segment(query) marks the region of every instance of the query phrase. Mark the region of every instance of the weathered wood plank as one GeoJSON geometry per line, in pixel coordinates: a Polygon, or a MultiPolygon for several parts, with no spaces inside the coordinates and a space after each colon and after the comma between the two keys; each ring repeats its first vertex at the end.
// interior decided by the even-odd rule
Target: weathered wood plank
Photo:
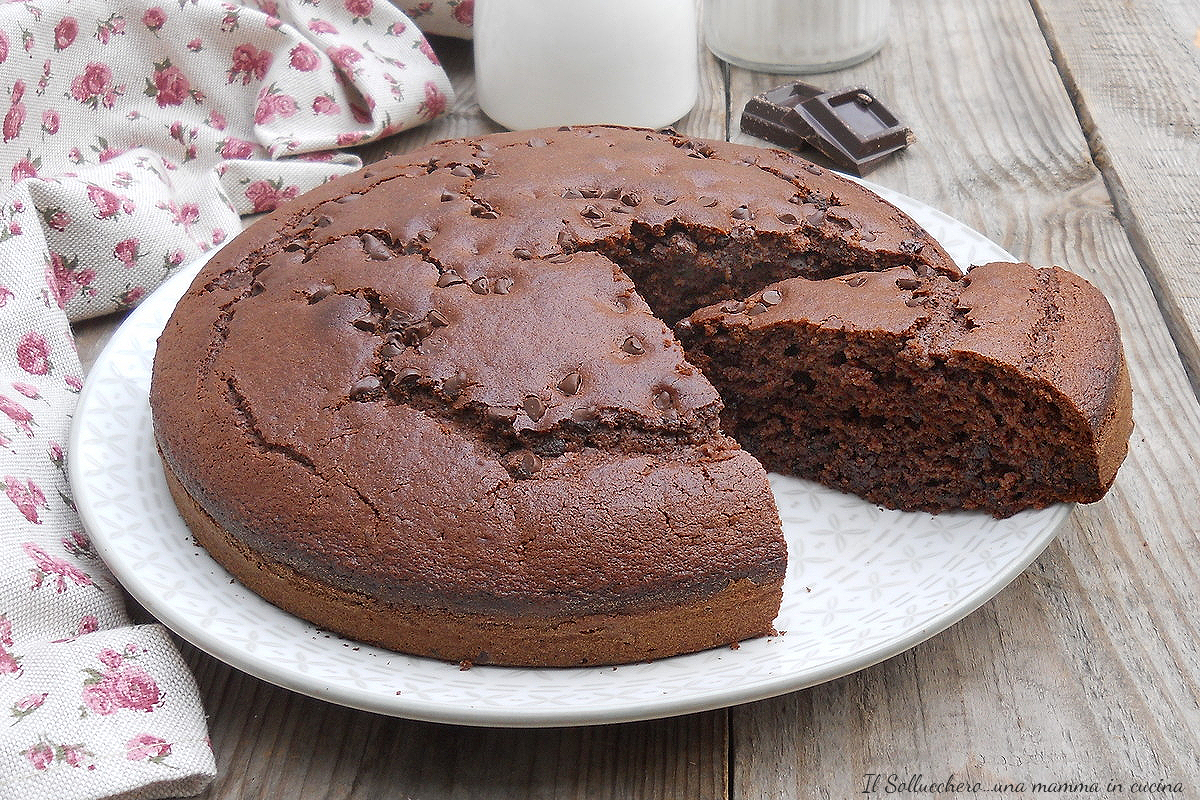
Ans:
{"type": "MultiPolygon", "coordinates": [[[[1099,504],[1078,509],[1048,551],[1009,588],[969,619],[900,657],[824,686],[733,710],[732,794],[736,797],[848,797],[862,791],[862,774],[870,772],[943,778],[951,772],[989,781],[1174,779],[1193,789],[1200,770],[1192,745],[1199,735],[1200,664],[1196,657],[1196,525],[1197,471],[1200,413],[1153,293],[1112,205],[1030,5],[1019,1],[963,4],[910,0],[896,16],[891,42],[877,59],[838,74],[813,78],[831,87],[859,83],[870,86],[915,127],[919,144],[869,177],[939,207],[989,235],[1024,260],[1064,265],[1090,278],[1111,298],[1121,325],[1135,385],[1135,431],[1131,452],[1111,494],[1099,504]]],[[[730,90],[735,116],[749,96],[779,79],[733,70],[730,90]]],[[[1158,47],[1131,25],[1125,50],[1158,47]]],[[[1062,27],[1077,23],[1080,12],[1061,19],[1062,27]]]]}
{"type": "Polygon", "coordinates": [[[415,722],[352,710],[285,691],[231,669],[185,645],[185,655],[196,674],[209,711],[211,734],[218,757],[219,779],[204,797],[274,800],[278,798],[337,798],[376,800],[415,798],[613,798],[726,798],[724,758],[728,714],[721,711],[653,722],[581,728],[522,730],[464,727],[415,722]]]}
{"type": "Polygon", "coordinates": [[[1200,9],[1193,0],[1133,0],[1116,4],[1099,0],[1034,0],[1033,4],[1119,214],[1135,250],[1152,281],[1175,340],[1195,387],[1200,387],[1200,273],[1194,267],[1200,241],[1200,129],[1200,9]]]}

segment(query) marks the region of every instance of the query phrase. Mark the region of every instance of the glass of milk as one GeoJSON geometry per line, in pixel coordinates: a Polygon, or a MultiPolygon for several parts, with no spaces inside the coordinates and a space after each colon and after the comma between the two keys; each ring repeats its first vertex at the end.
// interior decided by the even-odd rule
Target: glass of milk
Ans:
{"type": "Polygon", "coordinates": [[[485,114],[504,127],[518,129],[569,124],[615,124],[656,128],[671,124],[687,114],[697,100],[699,76],[697,7],[694,0],[476,0],[474,15],[474,56],[478,103],[485,114]]]}
{"type": "Polygon", "coordinates": [[[886,39],[890,0],[704,0],[704,33],[707,47],[722,60],[757,71],[800,74],[833,71],[862,61],[879,51],[886,39]]]}

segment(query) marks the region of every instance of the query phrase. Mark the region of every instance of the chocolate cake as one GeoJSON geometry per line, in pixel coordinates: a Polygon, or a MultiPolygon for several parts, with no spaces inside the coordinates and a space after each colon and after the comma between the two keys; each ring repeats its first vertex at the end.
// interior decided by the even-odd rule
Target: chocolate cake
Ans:
{"type": "MultiPolygon", "coordinates": [[[[753,294],[767,284],[897,268],[930,285],[952,284],[961,274],[939,246],[912,220],[865,189],[789,154],[642,130],[576,128],[512,133],[438,143],[331,182],[258,221],[208,262],[176,309],[159,342],[150,394],[155,433],[172,494],[199,541],[240,580],[273,603],[337,632],[402,651],[454,661],[540,666],[628,662],[689,652],[769,633],[780,602],[786,550],[765,471],[722,427],[722,398],[681,349],[669,326],[703,306],[753,294]]],[[[740,392],[723,366],[713,374],[733,394],[740,392]]],[[[856,289],[837,282],[852,303],[856,289]]]]}
{"type": "Polygon", "coordinates": [[[1112,311],[1104,297],[1082,278],[1058,268],[1038,269],[1026,264],[994,263],[976,267],[960,280],[898,268],[820,281],[784,280],[746,298],[700,309],[677,327],[690,358],[712,380],[725,400],[722,424],[769,469],[808,478],[892,508],[938,512],[954,509],[979,509],[1001,517],[1058,502],[1093,502],[1107,491],[1124,456],[1132,426],[1130,384],[1112,311]]]}

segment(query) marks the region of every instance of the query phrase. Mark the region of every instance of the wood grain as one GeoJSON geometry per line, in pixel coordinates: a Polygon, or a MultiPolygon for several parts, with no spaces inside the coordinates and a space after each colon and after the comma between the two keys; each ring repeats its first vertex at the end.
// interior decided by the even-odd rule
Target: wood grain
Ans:
{"type": "Polygon", "coordinates": [[[461,727],[409,721],[352,710],[282,690],[234,670],[185,646],[185,657],[195,672],[210,715],[210,731],[218,758],[219,778],[205,796],[271,800],[337,797],[376,800],[434,798],[661,798],[674,796],[705,799],[725,797],[725,745],[727,714],[720,711],[680,718],[632,724],[579,728],[523,730],[461,727]]]}
{"type": "MultiPolygon", "coordinates": [[[[1059,538],[1030,569],[983,609],[929,642],[876,667],[807,691],[732,710],[733,797],[848,797],[862,790],[863,773],[923,774],[930,779],[967,775],[984,782],[1173,779],[1200,791],[1200,764],[1196,758],[1200,666],[1196,658],[1196,523],[1190,518],[1200,491],[1196,476],[1200,414],[1149,282],[1118,218],[1030,4],[1016,1],[962,4],[909,0],[880,58],[821,81],[833,86],[862,82],[903,112],[917,131],[918,145],[870,177],[920,198],[967,222],[1028,261],[1061,264],[1088,277],[1113,299],[1134,377],[1136,429],[1131,453],[1107,499],[1075,511],[1059,538]]],[[[730,83],[734,108],[772,79],[734,72],[730,83]]],[[[1147,47],[1133,26],[1124,32],[1129,50],[1147,47]]],[[[1074,17],[1066,15],[1055,24],[1068,28],[1074,17]]]]}
{"type": "Polygon", "coordinates": [[[1131,244],[1149,275],[1194,387],[1200,386],[1200,273],[1194,267],[1200,239],[1200,180],[1200,14],[1200,6],[1193,0],[1138,0],[1116,3],[1099,0],[1035,0],[1034,4],[1056,61],[1131,244]]]}

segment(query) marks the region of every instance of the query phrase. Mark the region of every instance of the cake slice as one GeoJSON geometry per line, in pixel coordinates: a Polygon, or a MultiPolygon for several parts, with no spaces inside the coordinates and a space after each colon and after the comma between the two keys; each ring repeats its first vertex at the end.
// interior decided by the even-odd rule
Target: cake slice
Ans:
{"type": "Polygon", "coordinates": [[[893,509],[935,511],[979,509],[1000,517],[1058,502],[1095,502],[1107,491],[1125,454],[1132,425],[1130,383],[1112,310],[1102,295],[1082,278],[1059,268],[1035,268],[1026,264],[992,263],[976,267],[960,280],[901,268],[816,281],[782,280],[742,300],[713,305],[694,313],[676,328],[691,358],[715,384],[725,402],[722,425],[768,469],[807,478],[893,509]]]}

